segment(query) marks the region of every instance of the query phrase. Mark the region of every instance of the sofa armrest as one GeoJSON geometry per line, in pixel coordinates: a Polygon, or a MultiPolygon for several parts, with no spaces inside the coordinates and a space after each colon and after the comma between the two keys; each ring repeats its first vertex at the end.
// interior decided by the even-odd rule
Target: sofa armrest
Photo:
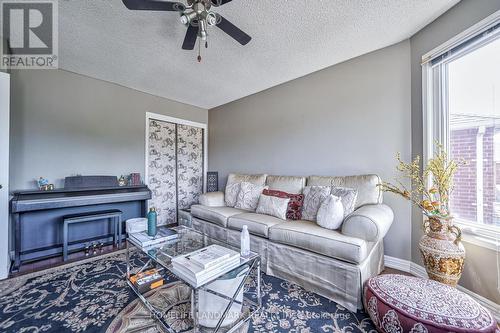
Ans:
{"type": "Polygon", "coordinates": [[[208,192],[201,195],[200,194],[199,203],[202,205],[212,207],[220,207],[225,206],[224,193],[222,192],[208,192]]]}
{"type": "Polygon", "coordinates": [[[384,204],[372,204],[362,206],[346,217],[343,223],[341,232],[345,235],[363,239],[370,242],[381,240],[387,233],[394,219],[394,214],[391,208],[384,204]]]}

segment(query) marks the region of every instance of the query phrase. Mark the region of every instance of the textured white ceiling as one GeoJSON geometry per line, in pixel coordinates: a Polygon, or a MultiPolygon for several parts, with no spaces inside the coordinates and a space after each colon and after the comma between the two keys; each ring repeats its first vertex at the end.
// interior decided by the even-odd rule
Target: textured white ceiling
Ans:
{"type": "Polygon", "coordinates": [[[179,21],[178,13],[169,12],[128,11],[120,0],[61,0],[59,4],[59,40],[60,68],[115,83],[163,97],[208,109],[212,108],[366,53],[401,41],[409,37],[458,2],[459,0],[237,0],[214,9],[253,37],[252,41],[243,47],[217,28],[210,28],[209,49],[202,49],[203,60],[201,64],[196,62],[197,51],[184,51],[181,47],[186,29],[179,21]]]}

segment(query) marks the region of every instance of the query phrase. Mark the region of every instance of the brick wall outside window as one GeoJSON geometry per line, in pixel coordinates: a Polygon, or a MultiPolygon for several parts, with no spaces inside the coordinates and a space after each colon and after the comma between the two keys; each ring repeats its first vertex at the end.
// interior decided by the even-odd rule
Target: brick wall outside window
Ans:
{"type": "MultiPolygon", "coordinates": [[[[453,216],[473,222],[477,222],[477,202],[476,197],[477,193],[476,154],[476,139],[479,128],[456,129],[450,130],[450,143],[451,147],[450,156],[454,159],[464,159],[468,164],[460,167],[456,174],[454,179],[455,187],[450,200],[450,208],[453,216]]],[[[498,218],[494,213],[494,204],[496,200],[496,185],[500,185],[500,177],[494,177],[500,171],[500,163],[495,163],[494,156],[494,134],[500,131],[493,126],[485,128],[483,139],[483,222],[486,224],[500,224],[498,218]]]]}

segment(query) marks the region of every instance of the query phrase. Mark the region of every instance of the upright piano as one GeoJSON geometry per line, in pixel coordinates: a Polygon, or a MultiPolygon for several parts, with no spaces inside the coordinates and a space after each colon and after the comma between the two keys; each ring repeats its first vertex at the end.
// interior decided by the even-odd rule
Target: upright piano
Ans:
{"type": "MultiPolygon", "coordinates": [[[[70,182],[74,185],[62,189],[47,191],[14,191],[10,207],[12,216],[15,259],[11,270],[16,272],[22,262],[27,262],[60,255],[62,251],[63,236],[62,229],[64,216],[73,214],[90,213],[105,210],[119,209],[123,214],[123,221],[130,218],[145,217],[147,206],[147,200],[151,198],[151,192],[148,187],[144,185],[119,187],[112,182],[113,186],[108,182],[104,182],[100,185],[95,182],[95,176],[85,176],[77,182],[70,182]]],[[[112,242],[112,232],[108,223],[95,223],[91,222],[72,226],[69,237],[70,243],[70,251],[76,251],[84,248],[91,241],[112,242]]]]}

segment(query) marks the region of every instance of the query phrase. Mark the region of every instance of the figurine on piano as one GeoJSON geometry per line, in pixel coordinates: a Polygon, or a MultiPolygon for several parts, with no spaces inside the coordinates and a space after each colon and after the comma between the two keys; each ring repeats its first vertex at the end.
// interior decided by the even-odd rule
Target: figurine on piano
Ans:
{"type": "Polygon", "coordinates": [[[52,190],[54,189],[54,185],[49,183],[48,179],[41,177],[37,181],[39,189],[43,191],[47,191],[52,190]]]}

